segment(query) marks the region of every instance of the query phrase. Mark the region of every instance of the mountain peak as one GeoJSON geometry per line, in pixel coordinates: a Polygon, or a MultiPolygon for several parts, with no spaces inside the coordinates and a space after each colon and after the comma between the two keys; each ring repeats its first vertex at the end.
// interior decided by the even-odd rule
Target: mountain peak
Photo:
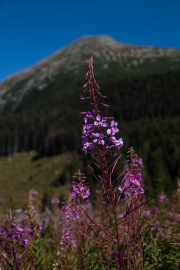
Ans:
{"type": "Polygon", "coordinates": [[[27,91],[33,88],[36,88],[40,90],[44,89],[47,85],[47,81],[52,81],[54,76],[58,75],[63,72],[65,73],[71,70],[78,70],[79,66],[83,64],[87,64],[91,55],[93,55],[97,63],[100,63],[107,66],[109,62],[116,62],[125,70],[130,67],[134,67],[142,65],[143,63],[151,60],[155,62],[156,60],[166,58],[174,61],[174,59],[180,61],[180,49],[168,49],[156,48],[145,46],[138,46],[121,43],[116,41],[108,35],[98,35],[94,36],[88,35],[80,38],[74,41],[68,45],[42,60],[30,68],[25,69],[6,79],[0,85],[0,108],[2,109],[7,100],[12,101],[14,94],[12,93],[12,89],[16,89],[16,97],[18,96],[15,101],[20,102],[27,91]],[[6,97],[3,95],[6,94],[6,97]]]}
{"type": "Polygon", "coordinates": [[[73,42],[72,44],[80,46],[93,46],[93,45],[97,47],[105,47],[103,48],[111,47],[115,46],[117,49],[117,47],[120,43],[118,44],[116,40],[111,37],[107,35],[94,35],[96,36],[90,35],[85,35],[73,42]]]}

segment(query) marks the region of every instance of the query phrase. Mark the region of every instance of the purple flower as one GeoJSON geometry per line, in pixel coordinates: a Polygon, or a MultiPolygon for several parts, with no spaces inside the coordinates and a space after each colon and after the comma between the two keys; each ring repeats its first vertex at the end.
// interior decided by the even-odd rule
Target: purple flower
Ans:
{"type": "Polygon", "coordinates": [[[108,120],[110,118],[100,115],[101,109],[100,111],[99,106],[103,108],[109,108],[109,105],[101,102],[101,99],[107,98],[101,94],[100,88],[97,83],[94,77],[93,66],[93,59],[91,56],[89,63],[88,70],[86,74],[86,82],[83,87],[83,99],[89,99],[92,110],[85,113],[85,117],[83,119],[83,124],[84,122],[83,128],[82,135],[83,133],[82,140],[82,148],[84,152],[90,151],[94,149],[97,145],[103,146],[106,150],[115,147],[118,149],[122,148],[123,142],[122,138],[118,139],[113,135],[119,132],[118,123],[113,120],[109,123],[108,120]],[[107,127],[107,130],[102,129],[107,127]]]}
{"type": "Polygon", "coordinates": [[[174,218],[174,213],[173,212],[169,212],[168,211],[167,216],[172,218],[173,216],[174,218]]]}
{"type": "Polygon", "coordinates": [[[28,226],[28,230],[29,236],[34,237],[35,235],[34,229],[31,225],[29,228],[28,226]]]}
{"type": "Polygon", "coordinates": [[[94,148],[94,144],[92,142],[88,142],[87,138],[84,136],[80,137],[82,138],[82,144],[83,148],[82,148],[84,152],[87,152],[87,150],[92,150],[94,148]]]}
{"type": "Polygon", "coordinates": [[[94,149],[96,143],[105,147],[108,148],[115,146],[119,149],[123,146],[123,142],[122,138],[118,139],[114,136],[119,130],[117,127],[118,124],[114,120],[110,122],[110,128],[108,129],[103,133],[102,130],[100,133],[98,127],[106,127],[108,126],[107,121],[107,117],[102,117],[98,114],[95,118],[95,113],[95,111],[90,112],[89,110],[86,114],[86,117],[83,118],[84,126],[83,124],[82,138],[81,136],[82,142],[82,148],[85,153],[89,150],[93,150],[93,147],[94,149]],[[89,124],[88,121],[93,119],[96,118],[95,119],[94,124],[89,124]],[[99,132],[94,132],[94,131],[98,131],[99,132]]]}
{"type": "Polygon", "coordinates": [[[74,199],[79,196],[80,197],[82,197],[84,199],[88,197],[89,197],[90,193],[89,189],[86,187],[84,183],[81,183],[77,184],[73,184],[72,187],[72,195],[71,193],[72,199],[74,199]]]}
{"type": "Polygon", "coordinates": [[[34,195],[35,196],[39,194],[39,192],[35,191],[37,190],[31,189],[29,192],[30,195],[34,195]]]}
{"type": "Polygon", "coordinates": [[[71,213],[67,212],[65,216],[66,222],[68,223],[71,219],[71,213]]]}
{"type": "Polygon", "coordinates": [[[98,134],[100,133],[92,133],[91,135],[93,139],[94,144],[95,143],[98,142],[98,144],[104,145],[105,143],[104,139],[104,135],[102,133],[98,134]]]}
{"type": "Polygon", "coordinates": [[[160,209],[156,206],[154,206],[151,211],[152,214],[156,214],[159,210],[160,209]]]}
{"type": "Polygon", "coordinates": [[[40,232],[41,231],[43,227],[42,226],[41,224],[38,224],[37,228],[40,232]]]}
{"type": "Polygon", "coordinates": [[[123,212],[119,214],[119,218],[122,219],[125,217],[126,213],[124,212],[123,212]]]}
{"type": "Polygon", "coordinates": [[[136,168],[138,167],[142,169],[143,167],[143,163],[142,158],[138,157],[138,155],[136,155],[133,159],[133,167],[136,168]]]}
{"type": "Polygon", "coordinates": [[[62,231],[62,240],[68,240],[70,237],[70,232],[66,226],[62,231]]]}
{"type": "Polygon", "coordinates": [[[73,209],[72,211],[73,215],[73,219],[75,220],[79,219],[79,208],[77,204],[73,209]]]}
{"type": "Polygon", "coordinates": [[[135,173],[131,172],[129,173],[127,173],[126,177],[124,179],[121,183],[121,184],[118,188],[119,192],[121,193],[125,193],[127,196],[131,191],[135,194],[144,194],[144,190],[141,186],[142,177],[141,174],[136,175],[135,173]]]}
{"type": "Polygon", "coordinates": [[[148,216],[147,217],[151,216],[151,211],[150,210],[146,210],[145,212],[144,210],[144,216],[148,216]]]}
{"type": "Polygon", "coordinates": [[[55,197],[54,196],[51,200],[51,204],[59,204],[59,199],[55,197]]]}
{"type": "Polygon", "coordinates": [[[62,205],[62,211],[65,212],[69,209],[69,206],[64,205],[63,207],[62,205]]]}
{"type": "Polygon", "coordinates": [[[117,145],[118,150],[119,149],[123,146],[123,141],[121,137],[118,141],[117,139],[114,143],[116,147],[117,145]]]}
{"type": "Polygon", "coordinates": [[[68,249],[69,246],[73,247],[71,248],[76,248],[76,242],[68,226],[67,226],[63,228],[62,233],[62,237],[60,241],[60,245],[65,246],[60,249],[64,250],[62,249],[68,249]]]}
{"type": "Polygon", "coordinates": [[[86,124],[83,126],[83,130],[82,134],[87,136],[91,134],[91,133],[94,129],[94,125],[92,124],[86,124]]]}
{"type": "Polygon", "coordinates": [[[109,125],[105,122],[107,122],[107,117],[102,117],[98,114],[96,117],[96,120],[94,121],[94,125],[97,126],[107,127],[109,125]]]}
{"type": "Polygon", "coordinates": [[[24,250],[26,247],[28,243],[24,237],[24,230],[18,226],[18,225],[13,222],[12,221],[8,227],[2,226],[2,228],[0,230],[1,242],[4,242],[4,247],[3,251],[6,257],[7,255],[8,257],[8,253],[12,255],[14,260],[18,259],[17,255],[18,257],[19,252],[24,252],[24,250]],[[13,246],[13,254],[12,251],[12,244],[13,246]]]}
{"type": "Polygon", "coordinates": [[[107,138],[111,143],[111,144],[119,149],[123,146],[123,142],[122,138],[118,139],[115,138],[117,137],[113,136],[120,131],[119,130],[118,127],[117,129],[118,123],[113,120],[112,122],[111,120],[110,127],[111,128],[107,129],[107,138]]]}
{"type": "Polygon", "coordinates": [[[84,204],[82,205],[83,209],[84,210],[89,209],[93,208],[92,207],[91,203],[86,203],[88,204],[84,204]]]}
{"type": "Polygon", "coordinates": [[[21,246],[25,249],[28,243],[28,239],[24,239],[22,242],[22,245],[21,246]]]}
{"type": "Polygon", "coordinates": [[[175,223],[167,220],[166,222],[167,226],[173,226],[174,224],[175,223]]]}
{"type": "Polygon", "coordinates": [[[168,200],[168,199],[164,193],[165,192],[161,192],[158,196],[159,202],[164,203],[162,202],[167,202],[168,200]]]}
{"type": "Polygon", "coordinates": [[[107,134],[112,136],[119,132],[119,131],[118,127],[117,129],[118,123],[113,120],[112,120],[110,124],[110,129],[107,130],[107,134]]]}
{"type": "Polygon", "coordinates": [[[23,242],[25,246],[28,244],[28,239],[24,239],[23,242]]]}
{"type": "Polygon", "coordinates": [[[91,113],[91,111],[86,112],[86,117],[89,119],[94,120],[95,118],[95,116],[96,114],[94,109],[91,113]]]}
{"type": "Polygon", "coordinates": [[[152,228],[151,226],[151,230],[154,231],[159,231],[161,228],[159,220],[158,222],[157,220],[152,228]]]}

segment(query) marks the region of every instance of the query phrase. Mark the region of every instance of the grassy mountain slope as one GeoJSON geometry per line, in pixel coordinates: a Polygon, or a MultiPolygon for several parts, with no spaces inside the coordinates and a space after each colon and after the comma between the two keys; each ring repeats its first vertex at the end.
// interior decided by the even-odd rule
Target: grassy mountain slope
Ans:
{"type": "Polygon", "coordinates": [[[50,200],[53,196],[59,197],[59,194],[61,194],[61,200],[66,196],[69,186],[68,185],[70,182],[70,175],[64,175],[65,180],[62,186],[58,185],[58,182],[64,172],[65,168],[71,164],[73,160],[73,155],[69,153],[65,153],[60,155],[49,158],[44,157],[40,159],[34,160],[37,154],[38,153],[32,152],[27,153],[21,153],[7,157],[1,158],[0,167],[1,176],[0,177],[0,187],[2,200],[5,207],[20,208],[26,206],[28,201],[28,194],[30,189],[34,189],[38,191],[40,199],[44,200],[44,203],[48,204],[50,200]]]}

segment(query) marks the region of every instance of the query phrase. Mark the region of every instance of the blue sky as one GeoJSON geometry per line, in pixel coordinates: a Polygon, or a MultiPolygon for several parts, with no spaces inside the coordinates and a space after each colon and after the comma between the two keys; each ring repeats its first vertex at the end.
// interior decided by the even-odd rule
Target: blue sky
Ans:
{"type": "Polygon", "coordinates": [[[78,38],[84,35],[89,35],[106,34],[121,42],[142,45],[149,45],[161,47],[175,47],[180,48],[180,0],[89,0],[30,0],[0,0],[0,81],[22,69],[30,66],[78,38]]]}

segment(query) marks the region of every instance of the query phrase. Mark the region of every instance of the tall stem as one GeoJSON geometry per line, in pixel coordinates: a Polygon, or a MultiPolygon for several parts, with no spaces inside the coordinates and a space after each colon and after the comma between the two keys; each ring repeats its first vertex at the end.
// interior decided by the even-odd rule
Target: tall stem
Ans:
{"type": "MultiPolygon", "coordinates": [[[[123,257],[121,253],[120,242],[119,236],[118,223],[116,210],[115,199],[115,195],[113,191],[112,181],[111,178],[111,174],[109,173],[109,169],[107,160],[106,158],[105,149],[103,145],[101,145],[101,154],[105,168],[105,172],[109,188],[111,198],[110,198],[112,205],[112,209],[115,222],[116,237],[117,241],[117,246],[119,258],[119,264],[121,268],[122,266],[122,270],[124,269],[123,264],[123,257]]],[[[91,94],[94,104],[94,107],[96,112],[96,116],[98,113],[98,106],[96,98],[94,92],[94,88],[91,80],[92,78],[91,74],[90,76],[90,80],[91,94]]],[[[101,127],[99,124],[98,129],[99,133],[101,133],[101,127]]]]}

